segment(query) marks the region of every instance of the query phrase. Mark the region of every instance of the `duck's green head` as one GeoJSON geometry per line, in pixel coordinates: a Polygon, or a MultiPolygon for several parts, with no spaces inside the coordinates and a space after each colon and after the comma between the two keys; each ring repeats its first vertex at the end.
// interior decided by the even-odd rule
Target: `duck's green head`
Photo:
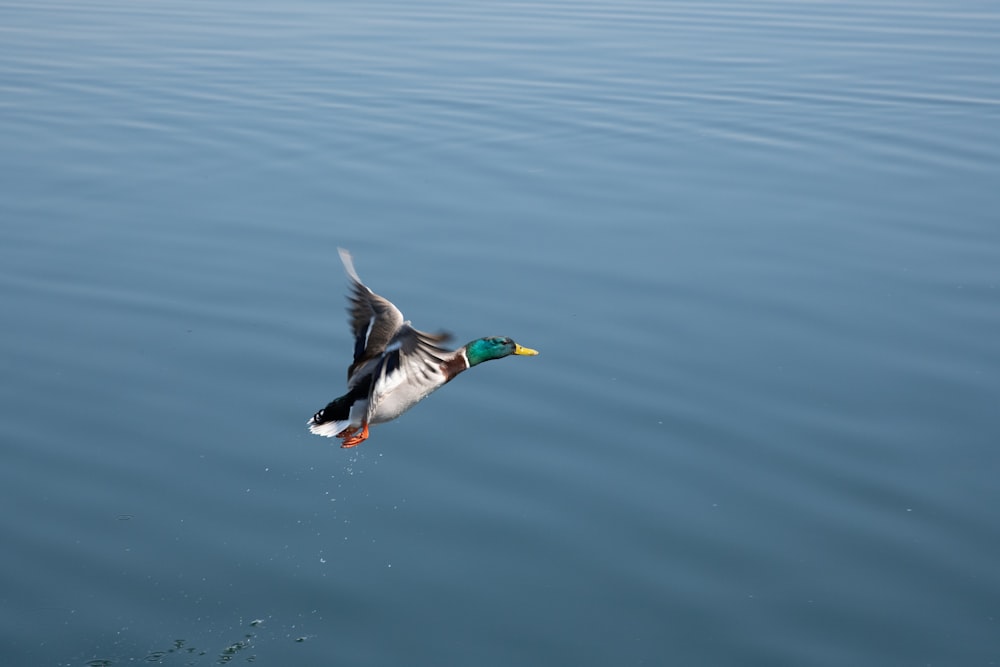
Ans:
{"type": "Polygon", "coordinates": [[[488,360],[499,359],[511,355],[520,355],[531,356],[538,355],[538,351],[518,345],[510,337],[485,337],[473,341],[464,346],[470,367],[488,360]]]}

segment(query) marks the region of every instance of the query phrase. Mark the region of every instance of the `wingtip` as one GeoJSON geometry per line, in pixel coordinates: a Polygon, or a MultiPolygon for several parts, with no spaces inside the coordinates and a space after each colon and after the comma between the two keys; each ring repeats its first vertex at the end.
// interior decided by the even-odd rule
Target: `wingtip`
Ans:
{"type": "Polygon", "coordinates": [[[347,250],[341,247],[338,247],[339,254],[348,276],[355,282],[363,284],[354,267],[351,253],[347,250]]]}

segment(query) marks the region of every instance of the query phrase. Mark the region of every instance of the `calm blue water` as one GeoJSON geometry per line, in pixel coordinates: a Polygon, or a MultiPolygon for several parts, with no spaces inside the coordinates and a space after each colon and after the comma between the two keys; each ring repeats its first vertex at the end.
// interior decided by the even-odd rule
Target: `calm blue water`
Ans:
{"type": "Polygon", "coordinates": [[[1000,649],[1000,13],[995,3],[969,1],[773,2],[407,2],[37,1],[0,3],[0,448],[0,663],[15,665],[576,665],[997,665],[1000,649]],[[305,431],[305,419],[341,391],[350,350],[338,245],[352,249],[361,276],[424,330],[450,329],[459,341],[502,333],[542,352],[478,367],[350,452],[305,431]]]}

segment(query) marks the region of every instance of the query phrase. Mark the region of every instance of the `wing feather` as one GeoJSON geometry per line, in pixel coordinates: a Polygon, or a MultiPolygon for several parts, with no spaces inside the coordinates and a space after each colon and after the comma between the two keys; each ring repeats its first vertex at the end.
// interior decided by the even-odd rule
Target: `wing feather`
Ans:
{"type": "Polygon", "coordinates": [[[387,299],[376,294],[362,282],[354,268],[351,254],[346,249],[338,249],[346,271],[352,282],[352,292],[349,298],[350,329],[355,339],[353,362],[348,370],[348,381],[367,362],[380,356],[397,334],[404,321],[401,311],[387,299]]]}
{"type": "Polygon", "coordinates": [[[450,334],[443,332],[435,334],[420,331],[412,327],[408,322],[404,322],[373,370],[374,380],[369,397],[367,419],[371,421],[380,406],[391,400],[394,407],[390,408],[391,418],[397,416],[431,392],[444,382],[443,363],[453,356],[454,352],[440,345],[451,338],[450,334]]]}

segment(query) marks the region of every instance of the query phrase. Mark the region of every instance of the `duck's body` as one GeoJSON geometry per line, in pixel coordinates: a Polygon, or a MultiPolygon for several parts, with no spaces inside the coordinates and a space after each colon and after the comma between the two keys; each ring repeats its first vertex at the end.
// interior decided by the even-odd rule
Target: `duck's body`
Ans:
{"type": "Polygon", "coordinates": [[[349,307],[351,328],[355,338],[354,359],[348,370],[347,393],[331,402],[308,421],[310,432],[343,439],[342,447],[354,447],[368,437],[369,425],[386,422],[398,417],[463,371],[481,362],[511,355],[537,355],[536,351],[523,347],[506,337],[479,338],[454,351],[440,346],[451,337],[445,333],[431,334],[414,329],[394,304],[375,293],[362,283],[355,270],[349,252],[340,248],[340,255],[353,286],[349,307]]]}

